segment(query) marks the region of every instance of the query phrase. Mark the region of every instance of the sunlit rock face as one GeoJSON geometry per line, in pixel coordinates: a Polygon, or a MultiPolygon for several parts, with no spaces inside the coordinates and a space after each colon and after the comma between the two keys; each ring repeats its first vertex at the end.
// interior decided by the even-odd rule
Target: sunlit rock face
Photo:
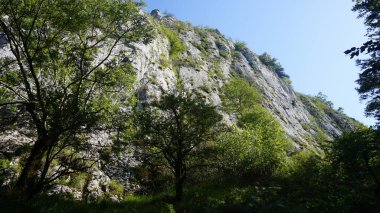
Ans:
{"type": "MultiPolygon", "coordinates": [[[[157,99],[165,92],[175,91],[179,84],[187,90],[202,96],[209,102],[217,106],[221,106],[221,97],[223,90],[223,86],[233,76],[238,75],[246,79],[261,92],[264,99],[264,105],[280,123],[290,139],[294,142],[294,147],[298,149],[308,146],[313,146],[318,149],[316,135],[321,132],[328,138],[332,138],[355,128],[356,122],[335,112],[327,113],[314,111],[319,109],[311,99],[294,91],[290,83],[280,77],[261,62],[256,54],[247,48],[237,51],[232,40],[227,39],[216,29],[194,27],[189,24],[181,22],[170,16],[162,16],[157,9],[151,13],[154,20],[178,33],[177,35],[186,46],[186,50],[177,59],[180,63],[163,66],[163,60],[170,60],[170,41],[160,32],[149,45],[135,44],[136,50],[131,57],[132,64],[138,73],[137,78],[138,85],[137,89],[140,100],[147,101],[157,99]]],[[[233,125],[234,115],[228,115],[220,108],[227,122],[233,125]]]]}
{"type": "MultiPolygon", "coordinates": [[[[137,43],[126,46],[122,43],[116,47],[114,53],[125,54],[126,62],[130,62],[136,73],[136,77],[133,95],[136,95],[140,103],[148,103],[159,98],[165,93],[172,93],[180,88],[190,93],[204,97],[205,101],[218,107],[218,111],[222,114],[226,124],[230,126],[236,124],[236,116],[224,112],[222,105],[223,86],[234,76],[239,76],[246,79],[261,93],[264,100],[264,106],[278,121],[292,142],[294,150],[309,149],[319,152],[318,138],[321,134],[330,139],[354,128],[357,122],[346,116],[333,110],[328,113],[321,111],[312,99],[294,91],[291,84],[264,65],[256,54],[247,48],[236,50],[234,42],[226,38],[216,29],[194,27],[187,23],[181,22],[171,15],[162,15],[159,10],[153,10],[149,16],[156,33],[154,38],[149,44],[137,43]],[[175,60],[171,55],[171,42],[160,30],[161,25],[171,29],[186,47],[185,51],[181,52],[175,60]]],[[[82,199],[95,200],[109,193],[111,180],[115,180],[123,186],[127,191],[133,191],[139,188],[132,180],[131,175],[134,167],[138,166],[140,162],[136,156],[137,150],[132,146],[126,146],[122,152],[116,154],[111,152],[104,160],[105,147],[113,146],[113,133],[107,132],[95,132],[88,137],[89,143],[94,146],[80,154],[95,158],[96,166],[90,172],[81,189],[60,185],[48,190],[48,194],[68,194],[76,199],[82,199]]],[[[20,160],[26,158],[26,152],[35,139],[28,129],[7,130],[0,132],[0,158],[7,158],[12,166],[5,172],[6,177],[2,184],[9,185],[15,180],[20,171],[17,166],[20,160]]],[[[10,56],[10,50],[3,35],[0,33],[0,57],[10,56]]],[[[111,199],[117,200],[122,198],[110,194],[111,199]]],[[[0,113],[8,113],[2,110],[0,113]]]]}

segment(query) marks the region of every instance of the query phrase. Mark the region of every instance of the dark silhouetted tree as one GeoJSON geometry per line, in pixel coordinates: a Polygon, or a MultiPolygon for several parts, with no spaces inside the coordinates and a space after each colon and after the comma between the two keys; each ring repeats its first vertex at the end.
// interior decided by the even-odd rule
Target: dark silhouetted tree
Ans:
{"type": "Polygon", "coordinates": [[[380,122],[380,0],[355,0],[356,4],[354,5],[353,10],[359,13],[359,18],[364,18],[365,20],[364,24],[368,27],[367,32],[368,41],[359,47],[354,47],[344,52],[352,57],[351,58],[359,56],[361,54],[365,54],[369,56],[367,59],[358,59],[357,63],[361,68],[363,72],[359,74],[359,78],[356,82],[360,85],[357,89],[360,94],[361,99],[368,100],[366,108],[366,115],[375,117],[378,121],[378,125],[380,122]]]}
{"type": "Polygon", "coordinates": [[[363,128],[349,133],[345,133],[330,144],[330,147],[326,150],[327,152],[328,159],[332,161],[333,166],[335,166],[336,171],[343,171],[345,175],[350,178],[350,182],[358,182],[364,186],[375,186],[377,192],[380,196],[380,147],[379,132],[369,128],[363,128]]]}

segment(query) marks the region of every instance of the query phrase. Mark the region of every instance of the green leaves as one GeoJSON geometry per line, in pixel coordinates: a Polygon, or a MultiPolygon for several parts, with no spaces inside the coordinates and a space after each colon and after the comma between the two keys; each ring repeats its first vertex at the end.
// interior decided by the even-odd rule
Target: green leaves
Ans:
{"type": "Polygon", "coordinates": [[[5,94],[7,100],[0,100],[16,104],[23,104],[29,116],[23,116],[31,122],[35,128],[38,140],[43,144],[34,148],[40,155],[28,158],[36,160],[34,171],[26,166],[22,172],[23,189],[35,187],[26,182],[43,184],[50,182],[48,176],[56,178],[68,172],[71,165],[75,171],[79,166],[73,164],[76,160],[81,161],[81,156],[68,154],[65,150],[74,150],[78,153],[85,148],[85,134],[97,128],[117,128],[112,126],[115,115],[120,110],[130,103],[131,91],[136,75],[122,50],[121,44],[127,46],[132,42],[148,42],[151,37],[151,28],[140,8],[141,4],[134,1],[111,0],[4,0],[0,2],[0,29],[6,36],[11,55],[0,62],[0,93],[5,94]],[[49,165],[57,159],[65,156],[75,160],[69,161],[62,173],[53,175],[49,174],[49,165]],[[43,160],[45,165],[41,169],[43,160]],[[36,175],[41,172],[41,176],[36,175]]]}
{"type": "Polygon", "coordinates": [[[223,133],[220,137],[219,147],[222,149],[221,163],[223,168],[227,171],[235,175],[239,176],[255,178],[264,175],[269,175],[275,171],[275,169],[279,167],[286,156],[286,152],[289,148],[290,144],[285,137],[285,133],[280,126],[269,113],[263,109],[256,112],[248,114],[244,121],[240,121],[242,126],[241,128],[236,128],[232,131],[227,133],[223,133]]]}
{"type": "Polygon", "coordinates": [[[182,42],[178,36],[178,33],[164,26],[161,26],[160,29],[162,33],[166,36],[169,41],[170,46],[170,50],[169,52],[172,59],[174,59],[174,60],[178,58],[180,54],[186,50],[186,47],[182,42]]]}
{"type": "Polygon", "coordinates": [[[370,56],[365,59],[357,59],[357,65],[361,67],[362,71],[359,75],[359,78],[356,82],[360,85],[357,89],[360,95],[360,98],[364,100],[368,100],[367,105],[365,110],[367,115],[375,117],[378,121],[378,126],[380,123],[380,100],[379,96],[380,90],[380,81],[379,83],[380,75],[380,19],[380,2],[377,0],[361,0],[356,2],[352,10],[359,13],[359,18],[364,18],[367,29],[367,33],[368,41],[364,43],[359,47],[353,47],[343,53],[350,55],[351,59],[360,55],[361,53],[370,56]]]}
{"type": "Polygon", "coordinates": [[[261,55],[259,55],[259,58],[261,62],[262,63],[266,66],[271,70],[277,74],[280,78],[285,79],[289,79],[289,75],[288,75],[284,72],[284,68],[282,66],[277,60],[276,58],[272,58],[268,53],[264,53],[261,55]]]}
{"type": "Polygon", "coordinates": [[[212,156],[211,146],[218,132],[218,122],[223,118],[216,112],[215,107],[206,104],[201,98],[189,98],[193,95],[179,94],[170,94],[162,96],[160,101],[153,103],[151,107],[148,107],[143,110],[137,110],[136,122],[139,129],[139,146],[143,151],[142,156],[146,161],[146,165],[163,166],[169,169],[175,178],[176,188],[176,196],[180,198],[182,194],[183,183],[192,169],[199,167],[207,167],[206,160],[212,156]]]}
{"type": "Polygon", "coordinates": [[[2,24],[2,30],[6,35],[12,48],[12,52],[16,60],[3,74],[0,80],[9,86],[4,88],[13,94],[14,99],[18,100],[18,96],[27,96],[30,102],[37,98],[39,107],[47,120],[63,111],[72,108],[83,111],[78,113],[84,113],[95,114],[112,105],[110,99],[117,100],[117,92],[127,92],[132,83],[135,76],[129,64],[123,62],[123,55],[116,55],[115,48],[116,44],[133,42],[149,37],[149,26],[140,12],[139,4],[131,1],[76,0],[72,1],[44,0],[28,1],[24,0],[5,0],[1,2],[2,24]],[[23,86],[27,90],[20,90],[23,86]],[[104,103],[97,104],[100,100],[104,103]]]}
{"type": "Polygon", "coordinates": [[[286,151],[289,147],[289,142],[285,137],[285,133],[281,128],[280,124],[276,121],[274,117],[261,106],[261,97],[257,90],[251,86],[245,81],[239,78],[235,78],[226,84],[224,90],[223,103],[228,112],[235,113],[238,119],[238,122],[231,132],[223,133],[220,137],[220,141],[218,144],[222,154],[220,162],[224,170],[239,177],[245,177],[252,178],[259,177],[263,175],[270,175],[279,166],[286,155],[286,151]]]}
{"type": "Polygon", "coordinates": [[[224,86],[224,94],[222,98],[224,104],[227,112],[236,113],[240,117],[242,117],[245,111],[255,110],[253,109],[261,103],[261,97],[257,90],[246,82],[246,81],[240,78],[234,78],[224,86]]]}
{"type": "Polygon", "coordinates": [[[348,174],[352,177],[356,178],[356,180],[362,180],[367,178],[372,179],[380,188],[380,183],[378,179],[380,176],[380,152],[379,133],[371,129],[366,128],[362,128],[350,133],[346,133],[341,136],[331,143],[327,150],[327,157],[331,160],[333,165],[338,169],[342,169],[348,174]]]}

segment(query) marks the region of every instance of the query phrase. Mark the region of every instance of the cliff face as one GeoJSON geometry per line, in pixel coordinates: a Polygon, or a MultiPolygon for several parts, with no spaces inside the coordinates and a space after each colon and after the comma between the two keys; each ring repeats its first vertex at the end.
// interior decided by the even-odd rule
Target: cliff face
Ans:
{"type": "MultiPolygon", "coordinates": [[[[158,98],[164,93],[168,93],[181,88],[203,97],[208,102],[219,107],[219,111],[224,117],[225,122],[230,125],[236,122],[235,116],[223,112],[222,103],[223,85],[236,75],[244,78],[260,91],[264,100],[263,104],[279,122],[293,144],[295,149],[308,149],[318,152],[319,142],[336,136],[353,129],[360,124],[342,113],[333,109],[326,104],[323,99],[303,95],[295,92],[288,80],[280,77],[272,70],[261,62],[258,56],[243,45],[239,45],[221,35],[219,31],[215,29],[193,27],[187,23],[181,22],[170,16],[162,16],[155,10],[149,18],[152,25],[155,29],[154,39],[148,44],[135,43],[128,46],[121,44],[114,50],[119,54],[124,54],[126,59],[131,63],[136,72],[136,94],[140,102],[149,102],[158,98]]],[[[130,183],[130,168],[140,163],[133,156],[134,149],[131,147],[122,153],[116,154],[112,153],[107,163],[101,163],[91,171],[92,175],[85,185],[87,198],[97,197],[110,190],[110,178],[119,182],[127,189],[133,190],[136,186],[130,183]]],[[[16,168],[22,155],[16,153],[33,142],[33,137],[28,137],[27,128],[19,130],[0,132],[0,158],[6,156],[16,168]]],[[[98,147],[106,146],[112,144],[109,134],[104,132],[97,132],[90,136],[90,142],[98,147]]],[[[68,193],[79,199],[85,197],[84,192],[62,186],[53,189],[51,193],[68,193]]],[[[99,148],[95,148],[82,153],[101,160],[101,155],[106,151],[99,148]]],[[[10,168],[8,174],[8,180],[2,184],[7,184],[15,178],[20,169],[10,168]]],[[[0,53],[0,57],[4,57],[10,54],[8,45],[2,45],[0,53]]]]}
{"type": "MultiPolygon", "coordinates": [[[[131,56],[132,64],[137,72],[137,93],[140,101],[144,101],[159,98],[163,91],[169,92],[175,90],[179,85],[187,90],[203,96],[209,102],[220,107],[223,86],[233,76],[239,76],[246,79],[261,92],[264,99],[264,105],[275,117],[279,121],[296,148],[311,147],[318,148],[318,141],[323,137],[327,139],[340,135],[344,131],[352,130],[359,124],[354,120],[328,106],[320,99],[303,95],[295,92],[287,79],[281,78],[273,71],[262,63],[257,55],[245,47],[237,48],[234,42],[226,38],[215,29],[193,27],[189,24],[181,22],[170,16],[160,16],[159,11],[152,11],[152,23],[156,27],[157,37],[148,45],[135,44],[135,51],[131,56]],[[177,59],[173,60],[171,53],[173,47],[169,37],[161,31],[162,26],[169,28],[181,41],[186,47],[186,51],[182,52],[177,59]]],[[[225,114],[225,121],[231,123],[235,122],[233,116],[225,114]]]]}

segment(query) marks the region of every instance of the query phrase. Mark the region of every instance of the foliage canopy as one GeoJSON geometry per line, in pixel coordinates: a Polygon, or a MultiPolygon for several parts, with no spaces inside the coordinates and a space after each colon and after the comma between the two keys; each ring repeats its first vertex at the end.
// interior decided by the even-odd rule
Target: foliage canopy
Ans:
{"type": "Polygon", "coordinates": [[[30,122],[36,133],[36,139],[16,186],[23,192],[31,196],[63,175],[89,167],[87,159],[77,154],[86,147],[81,141],[83,134],[90,131],[111,116],[105,114],[118,110],[120,101],[119,92],[127,90],[134,78],[133,70],[129,64],[124,62],[127,56],[116,50],[119,44],[143,40],[148,43],[150,29],[140,11],[141,4],[133,1],[97,0],[77,0],[73,1],[49,0],[2,0],[0,4],[0,28],[3,33],[7,54],[0,62],[0,93],[7,97],[1,99],[0,107],[18,106],[14,110],[24,113],[22,117],[30,122]],[[56,159],[63,159],[61,168],[52,172],[50,165],[56,159]]]}
{"type": "Polygon", "coordinates": [[[359,47],[354,47],[344,52],[352,57],[351,58],[359,56],[359,54],[365,54],[369,56],[367,59],[358,59],[357,63],[361,68],[363,72],[359,74],[359,78],[356,82],[360,85],[357,89],[360,94],[361,99],[368,100],[366,108],[366,115],[375,117],[380,122],[380,48],[380,4],[379,0],[357,0],[352,10],[359,13],[359,18],[364,18],[364,23],[367,27],[367,33],[368,41],[363,44],[359,47]]]}
{"type": "Polygon", "coordinates": [[[160,101],[154,103],[149,107],[137,113],[137,118],[136,122],[139,128],[140,134],[141,146],[150,160],[155,158],[154,162],[161,162],[158,158],[163,158],[165,166],[170,169],[175,178],[176,200],[182,200],[183,187],[188,174],[193,169],[202,166],[206,166],[205,160],[210,154],[210,149],[213,141],[217,133],[217,123],[221,120],[221,116],[216,112],[215,107],[207,104],[201,98],[192,98],[184,94],[170,94],[162,97],[160,101]]]}
{"type": "Polygon", "coordinates": [[[259,58],[261,62],[271,70],[274,72],[281,78],[289,79],[289,75],[286,74],[283,67],[282,66],[277,60],[278,59],[274,58],[267,53],[263,53],[262,55],[259,55],[259,58]]]}
{"type": "Polygon", "coordinates": [[[257,90],[242,79],[238,78],[234,78],[224,86],[224,91],[223,102],[227,112],[232,112],[236,114],[238,119],[237,126],[233,127],[232,131],[228,132],[222,133],[220,137],[219,146],[221,150],[220,163],[222,168],[231,175],[252,179],[270,176],[281,163],[284,159],[286,155],[286,151],[289,147],[288,141],[285,137],[285,134],[280,125],[271,114],[264,109],[261,105],[261,97],[257,90]]]}

